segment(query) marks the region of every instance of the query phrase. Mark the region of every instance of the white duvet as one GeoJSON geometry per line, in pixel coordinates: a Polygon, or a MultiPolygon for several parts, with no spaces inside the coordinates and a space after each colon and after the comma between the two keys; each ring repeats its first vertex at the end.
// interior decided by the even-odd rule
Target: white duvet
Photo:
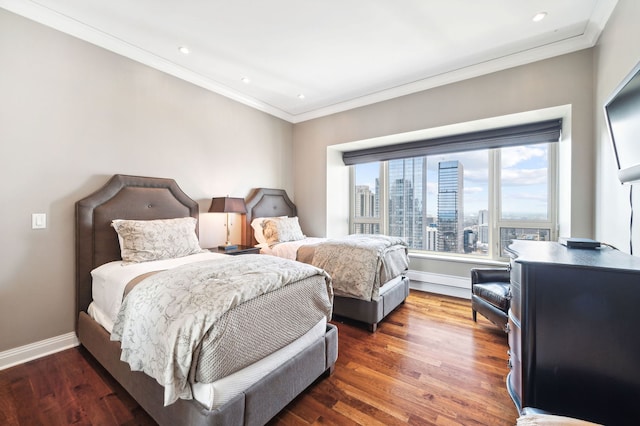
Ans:
{"type": "MultiPolygon", "coordinates": [[[[88,310],[89,315],[111,333],[114,321],[120,309],[125,288],[132,279],[144,273],[174,268],[178,266],[194,262],[223,257],[227,255],[207,252],[173,259],[125,265],[120,261],[116,261],[105,264],[92,271],[93,300],[88,310]]],[[[311,344],[324,336],[326,328],[326,318],[322,318],[317,324],[302,337],[267,357],[245,368],[215,382],[207,384],[197,383],[191,385],[194,399],[201,403],[206,409],[212,410],[220,407],[299,353],[311,344]]]]}
{"type": "Polygon", "coordinates": [[[120,309],[126,285],[134,278],[145,273],[169,269],[190,263],[211,259],[222,258],[227,255],[208,252],[177,258],[123,265],[122,261],[115,261],[102,265],[91,272],[93,301],[97,305],[105,323],[100,323],[110,332],[120,309]]]}
{"type": "Polygon", "coordinates": [[[111,340],[121,341],[122,352],[120,359],[127,362],[133,371],[143,371],[154,378],[165,387],[164,406],[174,403],[178,398],[191,399],[193,395],[188,381],[195,350],[213,324],[227,312],[243,303],[298,281],[314,276],[323,277],[327,287],[325,315],[330,315],[330,281],[324,271],[311,265],[272,256],[256,255],[244,255],[191,263],[160,272],[145,279],[129,293],[123,302],[113,327],[111,340]]]}
{"type": "Polygon", "coordinates": [[[278,243],[270,247],[268,244],[259,244],[260,252],[263,254],[267,254],[296,261],[298,248],[304,245],[319,243],[327,240],[327,238],[311,237],[307,237],[301,240],[278,243]]]}

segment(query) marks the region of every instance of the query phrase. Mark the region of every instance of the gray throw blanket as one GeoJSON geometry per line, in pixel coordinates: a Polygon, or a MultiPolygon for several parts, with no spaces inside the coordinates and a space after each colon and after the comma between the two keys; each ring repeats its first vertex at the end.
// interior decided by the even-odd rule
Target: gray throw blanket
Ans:
{"type": "Polygon", "coordinates": [[[243,255],[193,263],[158,273],[147,278],[135,287],[125,299],[114,325],[111,340],[120,340],[122,349],[121,360],[128,362],[133,371],[142,371],[154,378],[165,387],[164,405],[169,405],[179,398],[191,399],[192,395],[188,380],[194,351],[208,330],[225,312],[247,301],[302,279],[319,274],[325,276],[327,290],[331,292],[330,280],[324,271],[309,265],[285,259],[261,255],[243,255]]]}

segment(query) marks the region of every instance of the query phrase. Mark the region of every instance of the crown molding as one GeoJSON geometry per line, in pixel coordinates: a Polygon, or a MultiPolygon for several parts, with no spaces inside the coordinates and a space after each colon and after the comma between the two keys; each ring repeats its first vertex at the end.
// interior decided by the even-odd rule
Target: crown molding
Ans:
{"type": "Polygon", "coordinates": [[[491,73],[592,47],[596,44],[599,36],[617,3],[617,0],[606,0],[599,2],[584,32],[580,35],[479,63],[448,70],[441,73],[412,83],[406,84],[299,114],[292,114],[254,98],[245,95],[218,82],[151,53],[29,0],[0,0],[0,7],[49,27],[98,46],[233,100],[291,123],[298,123],[361,107],[491,73]]]}

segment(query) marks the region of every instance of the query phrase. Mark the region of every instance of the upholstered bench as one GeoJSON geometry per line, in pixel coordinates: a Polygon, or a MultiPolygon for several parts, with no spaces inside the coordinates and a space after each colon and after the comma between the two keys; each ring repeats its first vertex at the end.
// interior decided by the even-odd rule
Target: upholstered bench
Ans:
{"type": "Polygon", "coordinates": [[[472,268],[471,273],[472,295],[472,312],[473,320],[477,322],[477,311],[503,330],[507,331],[507,317],[511,299],[510,280],[510,271],[506,268],[472,268]]]}

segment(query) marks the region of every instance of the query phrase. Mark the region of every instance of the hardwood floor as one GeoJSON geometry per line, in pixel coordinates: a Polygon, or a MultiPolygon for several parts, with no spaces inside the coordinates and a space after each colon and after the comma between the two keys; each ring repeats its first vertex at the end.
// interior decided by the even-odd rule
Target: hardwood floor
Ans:
{"type": "MultiPolygon", "coordinates": [[[[269,425],[298,425],[321,424],[352,425],[515,425],[517,412],[506,391],[505,382],[507,371],[507,336],[479,315],[477,324],[471,321],[470,301],[416,291],[412,291],[406,303],[385,319],[374,335],[357,325],[339,322],[339,355],[334,374],[318,381],[291,403],[271,421],[269,425]]],[[[0,425],[153,425],[153,421],[82,347],[68,350],[14,367],[0,372],[0,425]]]]}

